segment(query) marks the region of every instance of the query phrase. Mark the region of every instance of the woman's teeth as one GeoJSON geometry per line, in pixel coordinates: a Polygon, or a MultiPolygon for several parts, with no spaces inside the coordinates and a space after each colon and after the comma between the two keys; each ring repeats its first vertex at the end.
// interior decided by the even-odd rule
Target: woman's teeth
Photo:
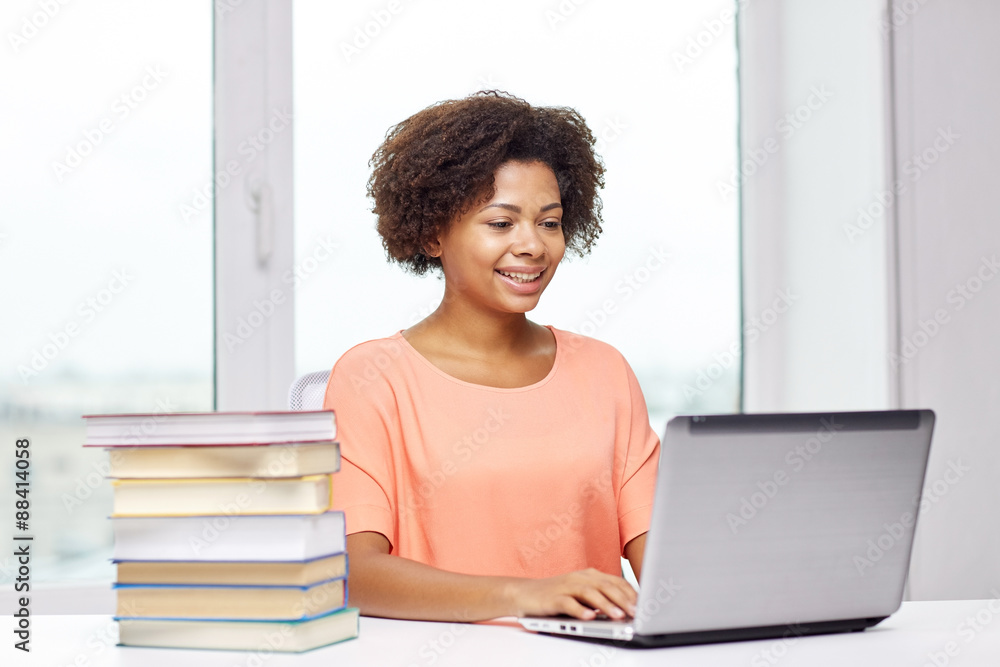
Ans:
{"type": "Polygon", "coordinates": [[[507,272],[498,270],[498,273],[523,283],[532,282],[538,278],[541,274],[541,272],[532,274],[507,272]]]}

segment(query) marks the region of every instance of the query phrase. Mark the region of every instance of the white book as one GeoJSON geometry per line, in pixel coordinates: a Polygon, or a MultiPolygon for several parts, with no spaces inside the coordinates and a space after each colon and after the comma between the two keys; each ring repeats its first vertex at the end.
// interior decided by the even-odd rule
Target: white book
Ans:
{"type": "Polygon", "coordinates": [[[320,514],[270,515],[147,517],[112,517],[114,540],[113,560],[167,561],[302,561],[346,551],[345,524],[343,511],[330,511],[320,514]]]}
{"type": "Polygon", "coordinates": [[[336,427],[334,413],[330,410],[315,411],[166,413],[85,415],[85,446],[110,447],[134,447],[168,445],[224,445],[319,441],[327,441],[335,439],[336,427]]]}

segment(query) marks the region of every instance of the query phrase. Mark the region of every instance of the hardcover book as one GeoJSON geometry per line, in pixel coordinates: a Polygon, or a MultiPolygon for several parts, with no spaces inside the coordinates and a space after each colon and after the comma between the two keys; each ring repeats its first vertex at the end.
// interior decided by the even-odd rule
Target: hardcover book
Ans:
{"type": "Polygon", "coordinates": [[[247,561],[117,561],[117,584],[166,584],[189,585],[208,584],[231,585],[268,585],[309,586],[323,581],[345,577],[347,573],[347,556],[343,553],[303,561],[271,561],[267,562],[247,561]]]}
{"type": "Polygon", "coordinates": [[[166,517],[111,517],[114,536],[113,559],[117,561],[131,560],[138,561],[303,561],[346,551],[344,514],[340,511],[330,511],[319,514],[282,515],[222,515],[166,517]]]}
{"type": "Polygon", "coordinates": [[[305,412],[233,412],[99,415],[86,416],[86,446],[107,448],[113,497],[112,521],[117,579],[114,585],[121,646],[301,652],[358,636],[358,609],[346,609],[348,564],[344,513],[332,510],[331,474],[339,471],[341,460],[333,411],[305,412]]]}
{"type": "Polygon", "coordinates": [[[192,585],[114,584],[117,594],[117,616],[122,617],[171,618],[194,620],[220,619],[237,620],[302,620],[340,609],[346,606],[346,579],[340,578],[306,586],[260,586],[192,585]]]}
{"type": "Polygon", "coordinates": [[[227,445],[334,440],[336,432],[334,412],[329,410],[286,412],[220,412],[86,415],[84,446],[99,447],[124,447],[170,445],[227,445]]]}
{"type": "Polygon", "coordinates": [[[340,465],[339,445],[335,440],[313,442],[243,445],[202,445],[123,447],[109,448],[109,478],[143,478],[147,479],[178,478],[251,477],[262,478],[293,477],[338,472],[340,465]]]}
{"type": "Polygon", "coordinates": [[[237,650],[259,652],[266,655],[272,652],[301,652],[332,644],[358,636],[359,614],[357,608],[348,608],[300,621],[241,621],[219,620],[206,621],[118,618],[121,646],[237,650]]]}
{"type": "Polygon", "coordinates": [[[311,475],[306,477],[265,479],[259,478],[147,479],[143,480],[124,479],[112,480],[113,496],[113,516],[215,515],[220,513],[235,514],[295,514],[324,512],[330,508],[331,490],[329,475],[311,475]]]}

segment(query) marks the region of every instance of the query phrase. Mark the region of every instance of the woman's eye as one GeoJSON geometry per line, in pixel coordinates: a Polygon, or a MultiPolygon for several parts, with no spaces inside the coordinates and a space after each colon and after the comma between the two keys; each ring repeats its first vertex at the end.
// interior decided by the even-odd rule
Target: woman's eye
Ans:
{"type": "Polygon", "coordinates": [[[561,221],[548,220],[542,223],[546,228],[553,229],[557,228],[561,226],[561,221]]]}
{"type": "Polygon", "coordinates": [[[503,229],[510,225],[509,221],[499,221],[495,222],[491,222],[487,223],[490,227],[497,229],[503,229]]]}

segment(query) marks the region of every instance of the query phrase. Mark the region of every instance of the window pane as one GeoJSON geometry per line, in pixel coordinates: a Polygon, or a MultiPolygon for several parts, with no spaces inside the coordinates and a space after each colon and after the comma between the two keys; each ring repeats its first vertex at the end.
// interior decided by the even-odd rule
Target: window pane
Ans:
{"type": "MultiPolygon", "coordinates": [[[[0,219],[0,341],[0,439],[11,471],[15,438],[31,439],[30,534],[34,534],[32,582],[78,579],[110,579],[110,485],[102,476],[106,453],[82,449],[82,414],[97,412],[151,412],[212,409],[212,221],[210,205],[194,202],[194,192],[212,181],[212,7],[204,2],[136,3],[119,0],[96,0],[86,3],[51,3],[51,17],[34,0],[5,3],[5,22],[19,39],[8,38],[0,75],[4,98],[0,135],[6,159],[0,161],[3,213],[0,219]]],[[[0,556],[0,582],[9,582],[14,574],[9,556],[0,556]]],[[[13,473],[0,481],[0,498],[13,498],[13,473]]],[[[0,531],[6,541],[13,528],[7,520],[0,531]]]]}
{"type": "Polygon", "coordinates": [[[654,427],[660,432],[669,413],[696,411],[738,411],[739,336],[738,227],[736,193],[720,194],[719,182],[728,182],[736,163],[736,57],[732,3],[540,3],[529,0],[477,3],[454,0],[389,5],[383,2],[344,3],[298,0],[295,5],[296,219],[297,258],[303,274],[296,293],[297,373],[326,369],[353,344],[403,329],[430,313],[439,302],[444,282],[434,278],[413,278],[386,263],[365,192],[369,159],[389,127],[437,100],[460,97],[485,88],[502,88],[537,105],[574,106],[589,121],[608,169],[603,197],[605,232],[589,258],[565,261],[531,319],[593,336],[615,345],[631,363],[644,389],[654,427]],[[324,241],[338,244],[331,259],[318,250],[324,241]]]}

